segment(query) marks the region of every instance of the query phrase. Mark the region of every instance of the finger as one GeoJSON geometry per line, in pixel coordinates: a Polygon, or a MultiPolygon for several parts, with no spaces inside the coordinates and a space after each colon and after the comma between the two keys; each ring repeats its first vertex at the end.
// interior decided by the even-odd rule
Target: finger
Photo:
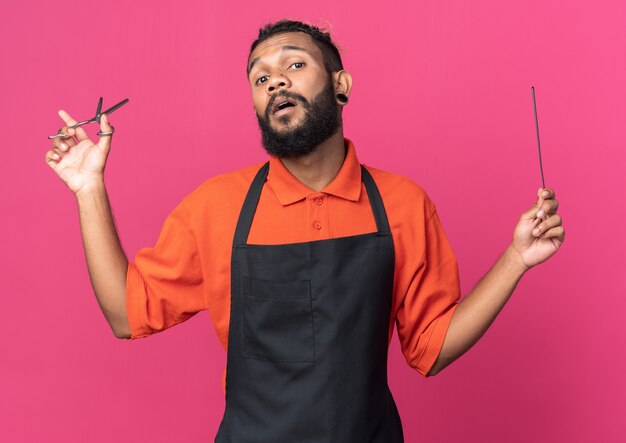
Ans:
{"type": "MultiPolygon", "coordinates": [[[[98,145],[104,149],[106,153],[110,150],[112,135],[99,136],[98,145]]],[[[100,132],[108,132],[112,131],[112,126],[109,124],[108,119],[106,114],[102,114],[100,121],[100,132]]]]}
{"type": "Polygon", "coordinates": [[[558,200],[550,198],[552,199],[543,200],[545,201],[541,205],[536,214],[536,217],[544,219],[548,218],[552,215],[556,214],[558,207],[558,200]]]}
{"type": "Polygon", "coordinates": [[[553,189],[548,187],[544,188],[543,188],[541,192],[541,196],[545,199],[553,198],[555,197],[555,193],[553,189]]]}
{"type": "MultiPolygon", "coordinates": [[[[58,110],[58,114],[65,123],[70,127],[78,122],[72,118],[67,112],[63,110],[58,110]]],[[[78,141],[82,141],[88,139],[88,136],[85,131],[82,127],[74,128],[78,141]]]]}
{"type": "Polygon", "coordinates": [[[534,206],[536,209],[540,208],[541,204],[542,204],[544,199],[543,197],[543,193],[544,189],[543,188],[539,188],[537,192],[537,199],[534,206]]]}
{"type": "Polygon", "coordinates": [[[59,148],[53,148],[52,150],[55,155],[56,153],[56,157],[55,158],[59,161],[61,161],[65,155],[66,153],[66,151],[64,151],[59,148]]]}
{"type": "Polygon", "coordinates": [[[68,135],[62,139],[69,147],[71,147],[75,146],[78,142],[77,138],[76,137],[76,128],[64,127],[64,132],[68,135]]]}
{"type": "Polygon", "coordinates": [[[536,237],[542,236],[542,234],[554,228],[562,225],[562,220],[559,215],[555,215],[544,221],[534,228],[531,234],[536,237]]]}
{"type": "Polygon", "coordinates": [[[52,168],[54,169],[56,165],[61,159],[61,157],[56,153],[52,150],[50,150],[46,152],[45,159],[46,163],[52,168]]]}
{"type": "Polygon", "coordinates": [[[64,145],[70,147],[75,146],[77,142],[74,136],[76,132],[74,128],[70,128],[67,126],[63,126],[65,127],[60,128],[58,133],[66,135],[63,137],[57,137],[52,140],[52,146],[58,148],[64,145]]]}
{"type": "Polygon", "coordinates": [[[536,214],[540,207],[543,202],[543,198],[541,196],[541,192],[544,190],[540,187],[537,192],[538,197],[537,200],[534,205],[524,212],[522,214],[520,218],[520,220],[531,220],[535,218],[536,218],[536,214]]]}
{"type": "Polygon", "coordinates": [[[67,125],[59,129],[59,133],[64,134],[64,136],[57,139],[54,140],[56,140],[60,139],[62,141],[69,141],[76,142],[77,144],[76,135],[76,128],[72,128],[67,125]]]}
{"type": "Polygon", "coordinates": [[[73,147],[68,144],[68,140],[66,140],[56,139],[52,147],[55,151],[66,152],[71,147],[73,147]]]}
{"type": "Polygon", "coordinates": [[[544,208],[540,216],[538,214],[542,209],[543,204],[547,197],[554,195],[552,190],[549,188],[539,188],[537,192],[537,199],[534,205],[522,214],[523,215],[519,218],[523,220],[528,220],[536,218],[543,218],[547,212],[544,208]]]}
{"type": "Polygon", "coordinates": [[[541,237],[546,239],[549,238],[554,238],[559,239],[562,243],[564,240],[565,232],[563,227],[561,226],[557,226],[545,232],[541,237]]]}

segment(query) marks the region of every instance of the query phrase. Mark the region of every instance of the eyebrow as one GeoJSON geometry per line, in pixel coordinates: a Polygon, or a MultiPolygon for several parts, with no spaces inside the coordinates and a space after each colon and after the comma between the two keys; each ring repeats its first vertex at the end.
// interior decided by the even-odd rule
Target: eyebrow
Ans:
{"type": "MultiPolygon", "coordinates": [[[[286,45],[282,46],[281,51],[282,52],[290,50],[301,51],[310,54],[310,52],[306,49],[302,47],[291,45],[286,45]]],[[[259,61],[260,57],[255,57],[251,62],[248,68],[247,73],[249,75],[254,65],[257,61],[259,61]]]]}

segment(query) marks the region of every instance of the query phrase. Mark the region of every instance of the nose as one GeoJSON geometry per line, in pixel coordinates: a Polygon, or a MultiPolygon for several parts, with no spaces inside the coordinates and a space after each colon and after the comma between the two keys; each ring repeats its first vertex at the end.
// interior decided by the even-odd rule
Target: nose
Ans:
{"type": "Polygon", "coordinates": [[[277,89],[282,88],[287,88],[291,86],[289,79],[282,74],[278,73],[274,75],[271,75],[269,80],[267,82],[266,88],[266,92],[270,95],[276,92],[277,89]]]}

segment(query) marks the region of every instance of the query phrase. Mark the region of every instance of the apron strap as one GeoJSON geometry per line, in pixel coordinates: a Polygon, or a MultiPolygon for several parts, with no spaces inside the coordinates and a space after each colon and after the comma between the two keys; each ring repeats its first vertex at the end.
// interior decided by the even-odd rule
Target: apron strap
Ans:
{"type": "MultiPolygon", "coordinates": [[[[260,168],[255,177],[246,196],[237,224],[235,232],[234,241],[234,245],[244,245],[246,244],[252,222],[269,169],[269,160],[260,168]]],[[[361,174],[375,219],[377,227],[378,233],[389,233],[390,231],[388,220],[381,196],[375,183],[371,175],[363,165],[361,165],[361,174]]]]}
{"type": "Polygon", "coordinates": [[[236,228],[234,239],[234,245],[245,245],[247,241],[248,235],[264,183],[265,183],[269,168],[269,160],[259,169],[249,189],[243,205],[241,211],[236,228]]]}
{"type": "Polygon", "coordinates": [[[386,213],[381,196],[372,176],[363,165],[361,165],[362,179],[365,185],[370,203],[373,211],[377,227],[378,233],[390,233],[390,229],[386,213]]]}

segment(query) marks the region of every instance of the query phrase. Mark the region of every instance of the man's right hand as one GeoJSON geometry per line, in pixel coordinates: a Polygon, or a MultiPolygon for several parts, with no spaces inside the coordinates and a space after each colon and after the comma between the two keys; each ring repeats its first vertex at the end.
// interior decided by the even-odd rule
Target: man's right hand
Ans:
{"type": "MultiPolygon", "coordinates": [[[[131,334],[126,309],[126,276],[128,265],[128,260],[119,241],[103,179],[103,174],[111,143],[111,136],[101,136],[96,144],[91,141],[82,127],[72,128],[67,127],[77,123],[64,111],[60,109],[59,114],[66,124],[61,131],[69,137],[53,139],[53,148],[46,153],[46,162],[57,174],[75,195],[78,204],[82,236],[90,279],[99,304],[115,336],[119,338],[130,338],[131,334]]],[[[103,133],[112,131],[105,114],[101,116],[100,129],[103,133]]]]}
{"type": "MultiPolygon", "coordinates": [[[[58,113],[66,125],[62,129],[62,133],[67,135],[67,138],[53,138],[53,147],[45,154],[45,161],[57,174],[73,193],[77,195],[91,185],[101,183],[108,155],[111,145],[111,136],[100,136],[97,144],[93,142],[82,127],[72,128],[68,127],[77,123],[68,113],[60,109],[58,113]]],[[[112,131],[105,113],[100,119],[100,131],[107,132],[112,131]]]]}

